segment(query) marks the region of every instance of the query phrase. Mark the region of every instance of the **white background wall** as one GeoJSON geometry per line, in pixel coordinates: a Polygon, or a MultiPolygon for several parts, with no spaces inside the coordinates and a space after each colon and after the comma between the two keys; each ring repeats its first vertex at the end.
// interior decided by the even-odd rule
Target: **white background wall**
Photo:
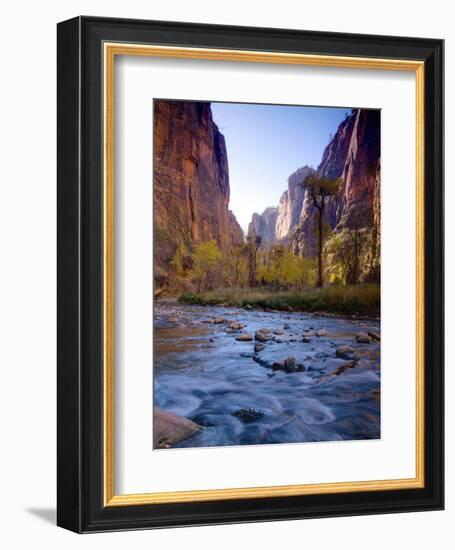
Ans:
{"type": "MultiPolygon", "coordinates": [[[[446,38],[446,152],[453,151],[453,97],[455,97],[453,54],[455,39],[449,1],[435,0],[433,2],[384,0],[377,2],[327,0],[323,2],[298,2],[290,0],[267,3],[264,0],[217,2],[213,0],[166,0],[158,3],[144,0],[17,1],[2,6],[0,69],[0,541],[6,548],[37,546],[47,548],[97,548],[102,543],[116,549],[128,545],[135,548],[276,548],[284,545],[321,548],[390,549],[400,546],[416,549],[449,548],[453,543],[454,502],[454,476],[450,467],[454,463],[454,405],[451,402],[454,374],[450,371],[453,362],[450,340],[447,345],[447,511],[78,536],[55,527],[55,242],[56,158],[55,157],[56,22],[79,14],[446,38]]],[[[447,225],[447,278],[451,283],[455,266],[451,238],[453,228],[447,225]]],[[[453,167],[448,161],[446,170],[446,205],[454,205],[453,167]]],[[[454,304],[453,286],[447,289],[447,313],[454,304]]],[[[449,317],[446,332],[449,341],[455,327],[449,317]]]]}

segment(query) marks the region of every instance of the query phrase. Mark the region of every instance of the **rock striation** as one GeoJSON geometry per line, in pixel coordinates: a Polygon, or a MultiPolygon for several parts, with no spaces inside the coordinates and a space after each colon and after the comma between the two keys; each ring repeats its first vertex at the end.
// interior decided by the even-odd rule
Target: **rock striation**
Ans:
{"type": "Polygon", "coordinates": [[[243,232],[234,215],[229,209],[230,190],[227,152],[224,137],[213,120],[210,103],[160,100],[154,101],[154,220],[155,244],[154,249],[156,278],[166,279],[166,270],[179,244],[197,244],[214,239],[222,251],[228,252],[234,245],[244,242],[243,232]]]}

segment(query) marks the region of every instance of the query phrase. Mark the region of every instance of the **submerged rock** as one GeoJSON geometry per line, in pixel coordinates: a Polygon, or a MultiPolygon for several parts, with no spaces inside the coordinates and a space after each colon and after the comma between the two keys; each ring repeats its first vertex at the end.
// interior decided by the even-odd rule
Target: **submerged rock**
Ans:
{"type": "Polygon", "coordinates": [[[275,370],[284,370],[285,367],[284,362],[285,361],[276,361],[272,363],[272,369],[275,370]]]}
{"type": "Polygon", "coordinates": [[[153,430],[153,439],[155,448],[168,448],[175,444],[188,438],[195,434],[202,429],[198,424],[186,418],[164,410],[154,407],[153,430]]]}
{"type": "Polygon", "coordinates": [[[245,423],[249,423],[254,421],[264,416],[264,412],[257,409],[251,408],[242,408],[244,409],[239,409],[232,413],[232,415],[238,418],[245,423]]]}
{"type": "Polygon", "coordinates": [[[302,342],[304,343],[308,343],[311,342],[311,338],[308,336],[303,336],[302,338],[302,342]]]}
{"type": "Polygon", "coordinates": [[[260,352],[264,350],[266,346],[264,343],[256,342],[254,346],[254,350],[256,353],[260,352]]]}
{"type": "Polygon", "coordinates": [[[348,369],[350,369],[354,368],[357,364],[358,360],[354,360],[350,362],[342,365],[333,371],[333,375],[337,376],[339,375],[348,369]]]}
{"type": "Polygon", "coordinates": [[[292,368],[296,366],[296,361],[294,357],[290,356],[284,360],[284,366],[287,368],[292,368]]]}

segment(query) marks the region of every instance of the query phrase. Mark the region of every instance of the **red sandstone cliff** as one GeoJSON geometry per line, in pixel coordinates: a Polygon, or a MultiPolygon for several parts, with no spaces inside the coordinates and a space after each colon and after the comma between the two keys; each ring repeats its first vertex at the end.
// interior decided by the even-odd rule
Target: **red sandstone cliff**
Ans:
{"type": "MultiPolygon", "coordinates": [[[[322,160],[317,170],[317,176],[331,179],[340,178],[342,182],[338,194],[328,199],[323,222],[331,229],[337,231],[344,228],[365,230],[370,233],[372,243],[368,260],[369,268],[363,273],[364,280],[376,280],[379,276],[380,252],[380,110],[355,109],[339,126],[335,135],[324,151],[322,160]]],[[[312,256],[316,255],[317,239],[314,229],[316,212],[308,191],[306,191],[299,223],[292,237],[292,245],[294,250],[301,255],[312,256]]]]}
{"type": "Polygon", "coordinates": [[[228,252],[232,245],[243,243],[243,233],[234,215],[229,209],[229,199],[230,195],[228,161],[224,137],[213,120],[210,103],[159,100],[155,100],[154,109],[154,214],[155,246],[154,250],[156,277],[166,279],[167,269],[177,247],[181,243],[191,245],[214,239],[222,251],[228,252]]]}

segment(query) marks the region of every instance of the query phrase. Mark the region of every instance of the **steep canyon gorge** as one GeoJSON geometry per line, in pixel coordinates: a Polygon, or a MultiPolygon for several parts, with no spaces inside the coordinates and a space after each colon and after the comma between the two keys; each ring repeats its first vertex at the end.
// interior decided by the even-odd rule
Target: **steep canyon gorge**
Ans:
{"type": "MultiPolygon", "coordinates": [[[[154,226],[155,287],[160,288],[168,284],[170,264],[179,245],[191,246],[214,239],[220,250],[226,254],[246,240],[234,214],[229,209],[230,192],[228,158],[224,137],[213,120],[210,103],[156,100],[154,108],[154,226]]],[[[254,212],[247,232],[261,237],[262,247],[282,243],[298,255],[312,258],[317,255],[318,236],[315,230],[316,208],[306,183],[310,176],[325,178],[341,178],[337,194],[327,198],[323,221],[326,230],[335,233],[345,230],[361,230],[368,238],[368,248],[362,261],[361,281],[379,281],[380,264],[380,112],[375,110],[354,109],[341,123],[325,149],[320,163],[316,170],[306,165],[290,175],[278,205],[268,207],[260,214],[254,212]]]]}

